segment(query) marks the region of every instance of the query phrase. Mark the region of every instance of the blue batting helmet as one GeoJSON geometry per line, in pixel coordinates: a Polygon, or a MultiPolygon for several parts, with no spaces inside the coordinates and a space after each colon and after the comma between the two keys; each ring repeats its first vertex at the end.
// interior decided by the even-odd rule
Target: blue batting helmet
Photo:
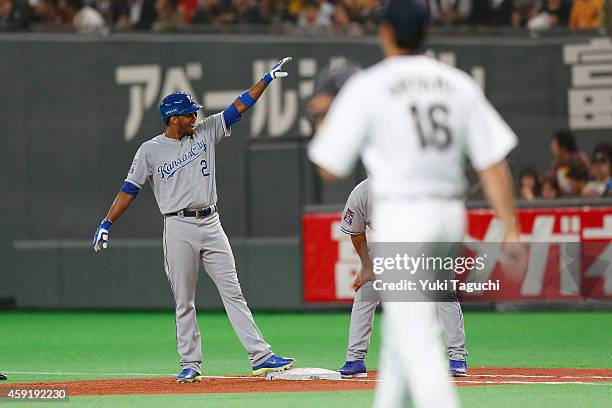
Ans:
{"type": "Polygon", "coordinates": [[[175,92],[165,97],[160,104],[160,114],[165,125],[167,126],[170,116],[179,115],[184,115],[196,112],[203,107],[203,106],[195,102],[190,94],[186,92],[175,92]]]}

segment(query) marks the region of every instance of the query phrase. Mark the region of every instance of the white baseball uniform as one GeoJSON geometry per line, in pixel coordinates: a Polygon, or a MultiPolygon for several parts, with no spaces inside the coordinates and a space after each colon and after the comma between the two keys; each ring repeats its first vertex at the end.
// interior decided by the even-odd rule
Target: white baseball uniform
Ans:
{"type": "MultiPolygon", "coordinates": [[[[345,361],[365,360],[368,350],[376,308],[380,300],[380,292],[374,290],[372,282],[366,282],[356,293],[352,308],[347,351],[345,361]]],[[[342,214],[340,229],[345,233],[352,236],[366,234],[370,235],[373,228],[371,217],[371,204],[369,188],[370,183],[367,177],[351,191],[342,214]]],[[[438,318],[441,325],[449,359],[456,360],[465,360],[468,353],[465,347],[465,335],[463,313],[460,305],[456,297],[452,295],[453,301],[437,303],[438,318]]]]}
{"type": "MultiPolygon", "coordinates": [[[[491,105],[475,82],[464,72],[425,56],[397,56],[387,58],[372,67],[354,75],[344,86],[335,100],[322,126],[309,147],[309,157],[318,166],[339,177],[347,176],[360,155],[370,176],[374,229],[373,242],[461,242],[465,231],[465,208],[462,200],[465,188],[464,163],[466,154],[476,170],[480,171],[502,161],[518,141],[516,136],[491,105]]],[[[449,379],[447,363],[442,353],[434,302],[384,302],[383,345],[381,359],[381,381],[378,385],[375,406],[388,408],[404,405],[409,396],[417,407],[453,407],[458,405],[456,393],[449,379]]]]}

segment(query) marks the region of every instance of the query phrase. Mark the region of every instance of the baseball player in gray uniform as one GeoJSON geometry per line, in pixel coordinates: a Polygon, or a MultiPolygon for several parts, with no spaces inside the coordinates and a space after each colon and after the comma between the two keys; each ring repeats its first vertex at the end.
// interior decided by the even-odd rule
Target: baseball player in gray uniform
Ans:
{"type": "MultiPolygon", "coordinates": [[[[367,229],[373,229],[372,223],[369,179],[365,179],[354,188],[349,196],[342,214],[341,231],[351,236],[352,243],[362,263],[362,268],[358,273],[353,284],[356,293],[352,309],[348,346],[345,365],[339,370],[343,378],[367,377],[365,362],[373,326],[373,320],[377,305],[380,301],[380,292],[373,289],[374,275],[370,258],[366,233],[367,229]]],[[[461,307],[453,293],[453,302],[437,302],[438,316],[441,324],[449,359],[450,371],[453,376],[466,376],[467,372],[464,323],[461,307]]]]}
{"type": "Polygon", "coordinates": [[[218,210],[215,176],[215,145],[231,134],[231,126],[241,118],[241,114],[253,105],[273,79],[288,76],[283,67],[292,57],[286,57],[279,61],[254,85],[235,99],[223,112],[208,117],[196,124],[197,113],[202,107],[187,92],[176,92],[165,97],[160,104],[160,112],[165,128],[163,133],[142,144],[136,154],[127,176],[106,217],[102,221],[94,236],[93,247],[96,252],[108,247],[108,229],[127,209],[147,180],[151,184],[160,211],[164,218],[163,243],[165,271],[175,300],[177,348],[183,370],[177,377],[177,383],[200,381],[202,356],[200,333],[196,317],[195,294],[200,262],[216,285],[231,323],[250,359],[254,376],[290,368],[295,363],[295,359],[276,356],[265,341],[254,320],[241,291],[231,247],[221,224],[218,210]]]}

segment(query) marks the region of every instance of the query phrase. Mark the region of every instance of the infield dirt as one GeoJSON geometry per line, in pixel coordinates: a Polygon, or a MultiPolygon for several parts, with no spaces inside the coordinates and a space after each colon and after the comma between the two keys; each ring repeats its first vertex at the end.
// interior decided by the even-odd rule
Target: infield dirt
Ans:
{"type": "MultiPolygon", "coordinates": [[[[369,372],[367,378],[336,381],[302,381],[268,380],[264,378],[244,376],[204,377],[201,382],[186,384],[177,384],[174,378],[143,378],[91,380],[58,382],[6,383],[0,384],[0,390],[18,387],[49,388],[68,388],[70,396],[132,395],[137,394],[198,394],[296,392],[318,392],[368,390],[374,389],[377,382],[377,372],[369,372]]],[[[600,382],[612,382],[612,369],[566,368],[522,368],[500,367],[469,367],[469,376],[453,378],[452,381],[458,386],[473,386],[531,384],[592,384],[600,382]]]]}

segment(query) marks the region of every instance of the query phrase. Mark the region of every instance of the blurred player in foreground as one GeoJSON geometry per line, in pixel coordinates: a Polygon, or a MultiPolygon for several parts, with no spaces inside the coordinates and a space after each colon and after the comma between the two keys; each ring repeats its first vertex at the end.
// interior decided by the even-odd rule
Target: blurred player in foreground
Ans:
{"type": "MultiPolygon", "coordinates": [[[[464,72],[417,53],[426,36],[431,20],[428,5],[420,0],[389,0],[382,11],[379,29],[379,41],[386,58],[372,67],[352,76],[341,90],[309,148],[309,158],[318,166],[323,177],[330,180],[347,176],[360,155],[370,176],[373,218],[376,228],[373,232],[373,242],[462,242],[465,232],[465,207],[462,199],[466,184],[463,168],[466,153],[479,175],[485,194],[502,224],[506,240],[517,241],[519,234],[515,221],[511,175],[504,159],[517,143],[517,137],[490,104],[476,83],[464,72]]],[[[457,407],[459,402],[448,375],[447,365],[442,353],[436,314],[436,305],[432,302],[387,302],[388,292],[383,292],[384,307],[381,376],[375,399],[375,407],[385,408],[405,406],[409,397],[416,407],[457,407]]]]}
{"type": "MultiPolygon", "coordinates": [[[[375,312],[380,299],[380,293],[374,290],[372,283],[374,279],[366,232],[371,235],[372,221],[369,178],[356,185],[350,194],[342,214],[341,231],[350,235],[353,246],[360,259],[362,267],[355,278],[353,286],[356,293],[352,308],[346,362],[339,371],[343,378],[367,377],[365,361],[371,337],[375,312]]],[[[454,295],[454,302],[438,302],[438,314],[442,327],[448,355],[451,375],[464,377],[467,373],[464,321],[461,306],[454,295]]],[[[308,108],[315,132],[318,130],[334,99],[348,78],[359,70],[354,64],[349,63],[345,65],[322,70],[317,76],[313,94],[308,104],[308,108]]]]}

